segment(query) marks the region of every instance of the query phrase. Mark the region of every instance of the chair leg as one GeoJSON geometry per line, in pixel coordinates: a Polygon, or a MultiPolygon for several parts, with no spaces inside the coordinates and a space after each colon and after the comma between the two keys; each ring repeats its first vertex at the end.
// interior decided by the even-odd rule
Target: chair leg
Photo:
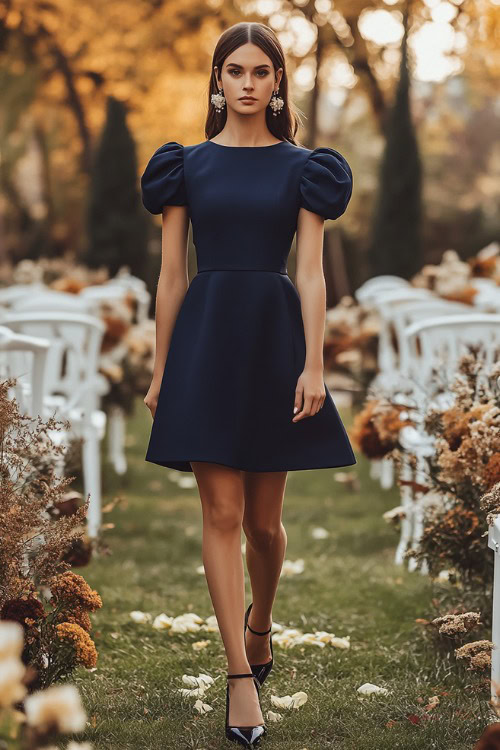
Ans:
{"type": "Polygon", "coordinates": [[[495,535],[497,531],[492,525],[489,529],[489,539],[488,543],[494,554],[494,568],[493,591],[492,614],[492,626],[491,639],[495,647],[492,651],[491,656],[491,696],[494,706],[500,707],[500,545],[496,542],[495,535]]]}
{"type": "MultiPolygon", "coordinates": [[[[404,555],[412,538],[413,519],[412,515],[413,505],[412,491],[410,486],[406,485],[402,485],[400,489],[401,504],[405,510],[405,517],[401,520],[400,529],[400,540],[396,549],[394,563],[401,566],[404,562],[404,555]]],[[[403,455],[400,475],[402,480],[410,480],[412,473],[407,457],[403,455]]]]}
{"type": "Polygon", "coordinates": [[[108,427],[108,459],[112,463],[117,474],[121,475],[126,473],[127,469],[127,465],[124,448],[125,444],[125,417],[123,409],[115,404],[110,408],[108,427]]]}
{"type": "Polygon", "coordinates": [[[87,435],[83,440],[82,455],[83,473],[85,493],[86,498],[90,493],[87,521],[87,529],[89,537],[94,538],[98,536],[101,524],[101,473],[100,444],[96,434],[87,435]]]}

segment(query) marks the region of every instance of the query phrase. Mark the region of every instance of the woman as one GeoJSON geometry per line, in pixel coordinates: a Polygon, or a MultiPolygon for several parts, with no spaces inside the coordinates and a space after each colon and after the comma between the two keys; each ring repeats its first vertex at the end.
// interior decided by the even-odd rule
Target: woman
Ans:
{"type": "Polygon", "coordinates": [[[222,34],[214,50],[205,141],[190,147],[168,141],[153,154],[141,179],[143,204],[152,214],[162,214],[162,264],[156,298],[156,356],[152,384],[144,400],[154,417],[146,460],[167,467],[194,472],[201,500],[203,523],[202,557],[210,594],[227,657],[226,737],[247,747],[256,746],[266,731],[259,701],[260,689],[272,666],[272,610],[288,539],[281,518],[287,471],[353,465],[356,461],[349,439],[324,381],[322,357],[326,302],[322,260],[324,218],[335,219],[345,211],[352,192],[352,173],[346,160],[334,149],[322,147],[311,150],[298,146],[294,137],[299,125],[290,107],[284,53],[272,29],[260,23],[244,23],[234,25],[222,34]],[[190,218],[199,269],[190,285],[187,273],[187,241],[190,218]],[[246,559],[254,599],[246,611],[240,528],[246,535],[246,559]],[[295,231],[297,235],[296,288],[287,274],[286,263],[295,231]]]}

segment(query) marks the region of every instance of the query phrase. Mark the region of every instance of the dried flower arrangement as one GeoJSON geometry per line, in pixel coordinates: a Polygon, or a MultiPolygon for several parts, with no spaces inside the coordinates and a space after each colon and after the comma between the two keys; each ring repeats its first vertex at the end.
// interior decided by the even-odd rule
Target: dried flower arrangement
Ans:
{"type": "MultiPolygon", "coordinates": [[[[43,748],[54,747],[62,734],[81,732],[86,728],[87,716],[81,701],[80,695],[75,685],[69,684],[54,686],[28,694],[28,686],[31,678],[30,669],[24,666],[21,656],[25,647],[23,628],[16,622],[0,622],[0,747],[12,750],[37,750],[43,748]]],[[[67,746],[68,750],[91,750],[91,744],[71,742],[67,746]]]]}
{"type": "Polygon", "coordinates": [[[57,476],[55,469],[58,459],[64,452],[64,446],[55,444],[50,437],[50,432],[68,428],[67,423],[51,418],[45,421],[20,414],[17,402],[8,395],[16,380],[11,379],[0,382],[0,516],[2,520],[2,533],[0,537],[0,621],[15,621],[23,626],[25,633],[23,663],[32,669],[31,690],[44,687],[70,673],[76,665],[94,666],[98,654],[88,632],[91,628],[89,614],[102,605],[99,595],[91,589],[82,577],[68,570],[76,541],[84,542],[85,519],[88,503],[78,506],[78,498],[72,497],[67,488],[74,478],[57,476]]]}

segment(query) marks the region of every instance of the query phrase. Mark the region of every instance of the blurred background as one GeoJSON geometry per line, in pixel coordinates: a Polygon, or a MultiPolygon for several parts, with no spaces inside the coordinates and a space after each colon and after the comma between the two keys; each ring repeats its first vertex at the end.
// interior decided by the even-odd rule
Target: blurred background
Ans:
{"type": "MultiPolygon", "coordinates": [[[[211,57],[218,36],[228,26],[244,19],[264,22],[276,32],[286,52],[292,99],[302,115],[303,128],[297,135],[303,146],[333,145],[346,156],[354,172],[354,194],[347,212],[339,221],[326,223],[325,263],[330,307],[373,275],[389,273],[409,278],[427,263],[438,263],[444,251],[451,248],[464,260],[500,236],[500,99],[498,95],[500,0],[370,0],[263,0],[252,2],[173,0],[86,0],[0,0],[1,93],[0,122],[0,281],[12,283],[12,266],[22,259],[64,259],[93,268],[106,268],[111,277],[124,265],[154,292],[160,260],[160,221],[147,214],[140,202],[139,177],[154,149],[170,139],[188,145],[203,141],[211,57]]],[[[190,248],[190,274],[195,272],[194,251],[190,248]]],[[[293,278],[294,260],[292,251],[289,272],[293,278]]]]}

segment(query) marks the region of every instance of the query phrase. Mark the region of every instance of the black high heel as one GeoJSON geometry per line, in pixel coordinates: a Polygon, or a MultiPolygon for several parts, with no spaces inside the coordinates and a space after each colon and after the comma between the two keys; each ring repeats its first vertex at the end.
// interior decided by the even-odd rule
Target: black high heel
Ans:
{"type": "MultiPolygon", "coordinates": [[[[229,685],[227,682],[226,689],[226,709],[225,732],[226,738],[242,745],[247,748],[253,748],[260,744],[261,737],[267,732],[265,724],[253,726],[229,726],[229,685]]],[[[253,673],[244,673],[240,674],[227,674],[227,678],[253,678],[259,699],[260,697],[259,689],[260,689],[258,681],[253,673]]]]}
{"type": "Polygon", "coordinates": [[[270,628],[266,631],[254,631],[248,623],[249,614],[253,603],[250,603],[245,614],[245,620],[244,633],[246,633],[247,626],[251,633],[263,636],[264,635],[270,634],[269,638],[271,654],[271,660],[263,664],[254,665],[250,665],[252,672],[255,676],[261,687],[271,671],[273,664],[272,628],[272,623],[270,628]]]}

